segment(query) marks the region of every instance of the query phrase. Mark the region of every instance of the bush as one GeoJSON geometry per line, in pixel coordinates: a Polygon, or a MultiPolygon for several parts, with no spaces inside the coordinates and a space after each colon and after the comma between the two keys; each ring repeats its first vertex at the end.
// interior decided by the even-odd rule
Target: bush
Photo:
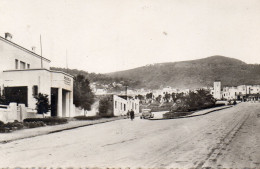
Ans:
{"type": "Polygon", "coordinates": [[[40,121],[36,122],[24,122],[24,126],[28,128],[32,128],[41,127],[46,125],[44,122],[40,121]]]}
{"type": "Polygon", "coordinates": [[[103,118],[100,116],[77,116],[73,118],[76,118],[74,119],[81,120],[97,120],[103,118]]]}
{"type": "Polygon", "coordinates": [[[106,96],[102,98],[101,98],[99,102],[99,116],[106,117],[112,117],[114,116],[113,111],[113,100],[112,96],[106,96]]]}
{"type": "Polygon", "coordinates": [[[62,124],[67,123],[67,119],[63,118],[58,118],[50,117],[48,118],[30,118],[24,119],[24,122],[42,122],[46,124],[47,125],[51,125],[62,124]]]}
{"type": "Polygon", "coordinates": [[[187,112],[188,111],[194,111],[207,108],[215,107],[215,100],[212,95],[208,91],[201,89],[195,92],[191,92],[188,94],[184,96],[175,103],[171,109],[172,112],[179,111],[187,112]]]}
{"type": "Polygon", "coordinates": [[[24,128],[24,127],[23,123],[16,121],[14,122],[9,122],[5,124],[2,122],[0,126],[0,133],[8,133],[12,131],[17,130],[24,128]]]}
{"type": "Polygon", "coordinates": [[[4,122],[0,121],[0,126],[3,126],[4,124],[4,122]]]}
{"type": "Polygon", "coordinates": [[[97,120],[103,118],[110,118],[115,117],[110,115],[106,116],[105,115],[101,116],[97,115],[95,116],[79,116],[73,117],[77,120],[97,120]]]}
{"type": "Polygon", "coordinates": [[[50,107],[48,96],[48,95],[40,93],[36,96],[35,95],[35,99],[37,100],[36,106],[37,112],[39,114],[45,114],[49,111],[50,107]]]}

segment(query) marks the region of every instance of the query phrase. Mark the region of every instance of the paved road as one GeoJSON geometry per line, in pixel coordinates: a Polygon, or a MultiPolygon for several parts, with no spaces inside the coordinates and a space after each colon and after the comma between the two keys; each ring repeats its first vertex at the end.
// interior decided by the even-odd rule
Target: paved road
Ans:
{"type": "Polygon", "coordinates": [[[5,144],[0,144],[0,167],[44,167],[48,166],[57,167],[148,167],[171,167],[188,168],[192,167],[201,168],[210,166],[215,168],[219,167],[232,168],[253,167],[260,168],[260,103],[242,103],[234,107],[215,112],[202,116],[187,118],[167,120],[158,120],[154,121],[146,120],[141,120],[137,118],[133,121],[127,119],[75,129],[27,139],[12,142],[5,144]]]}

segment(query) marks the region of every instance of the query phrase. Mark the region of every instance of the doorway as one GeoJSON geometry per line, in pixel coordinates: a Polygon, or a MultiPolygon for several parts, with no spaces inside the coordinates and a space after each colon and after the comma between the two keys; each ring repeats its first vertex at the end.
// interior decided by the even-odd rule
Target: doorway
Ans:
{"type": "Polygon", "coordinates": [[[57,116],[57,112],[58,98],[58,88],[51,88],[51,116],[57,116]]]}

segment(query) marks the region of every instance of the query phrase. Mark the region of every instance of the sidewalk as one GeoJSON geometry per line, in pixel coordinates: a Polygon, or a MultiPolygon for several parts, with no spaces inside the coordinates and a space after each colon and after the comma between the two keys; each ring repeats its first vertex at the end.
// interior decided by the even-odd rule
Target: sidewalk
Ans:
{"type": "MultiPolygon", "coordinates": [[[[218,107],[206,109],[197,111],[189,115],[185,116],[181,116],[174,118],[171,119],[183,118],[187,118],[192,117],[205,115],[210,113],[213,112],[225,109],[232,107],[234,106],[232,105],[228,105],[224,106],[218,107]]],[[[169,120],[167,119],[163,119],[162,116],[161,117],[157,117],[149,119],[150,120],[169,120]]],[[[165,111],[164,113],[166,113],[165,111]]]]}
{"type": "Polygon", "coordinates": [[[0,144],[6,143],[17,140],[34,137],[42,135],[44,135],[57,132],[61,132],[61,131],[73,129],[86,126],[103,123],[109,122],[122,119],[126,118],[123,115],[122,117],[104,118],[105,119],[93,120],[81,120],[69,121],[68,123],[64,124],[57,125],[51,126],[39,127],[37,128],[25,129],[14,131],[10,133],[0,133],[0,144]]]}

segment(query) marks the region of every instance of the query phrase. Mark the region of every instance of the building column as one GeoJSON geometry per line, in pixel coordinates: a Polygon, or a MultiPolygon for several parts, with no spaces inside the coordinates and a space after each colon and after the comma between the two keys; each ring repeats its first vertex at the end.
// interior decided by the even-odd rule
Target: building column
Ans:
{"type": "Polygon", "coordinates": [[[73,104],[73,91],[69,92],[69,117],[74,117],[74,112],[75,112],[73,104]]]}
{"type": "Polygon", "coordinates": [[[62,117],[62,88],[58,88],[58,100],[57,111],[57,115],[58,117],[62,117]]]}
{"type": "Polygon", "coordinates": [[[65,96],[66,98],[66,102],[65,100],[66,104],[65,107],[66,105],[66,117],[70,117],[70,104],[69,106],[70,102],[69,98],[70,100],[69,94],[70,96],[70,92],[67,91],[65,96]]]}
{"type": "Polygon", "coordinates": [[[27,86],[27,101],[28,105],[26,105],[30,108],[36,108],[36,104],[33,105],[33,101],[36,103],[34,100],[35,100],[33,95],[32,86],[27,86]]]}

